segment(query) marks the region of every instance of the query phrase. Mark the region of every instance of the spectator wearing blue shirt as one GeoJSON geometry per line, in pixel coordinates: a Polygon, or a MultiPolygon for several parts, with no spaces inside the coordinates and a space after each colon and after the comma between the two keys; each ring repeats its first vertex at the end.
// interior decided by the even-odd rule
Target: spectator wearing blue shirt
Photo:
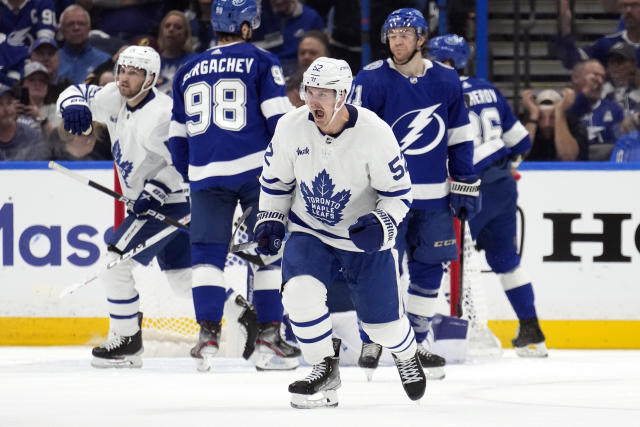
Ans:
{"type": "Polygon", "coordinates": [[[191,29],[187,18],[184,13],[174,10],[167,13],[161,22],[158,37],[158,49],[161,59],[161,65],[160,74],[155,88],[171,96],[173,78],[179,67],[193,57],[191,41],[191,29]]]}
{"type": "Polygon", "coordinates": [[[59,75],[70,79],[75,83],[82,83],[85,79],[96,67],[109,59],[110,55],[105,52],[92,47],[89,41],[89,33],[91,24],[90,17],[87,11],[78,5],[71,5],[65,9],[60,18],[60,26],[64,41],[64,45],[60,52],[61,64],[59,70],[59,75]]]}
{"type": "Polygon", "coordinates": [[[623,109],[614,101],[606,99],[601,99],[602,91],[606,76],[604,67],[598,60],[592,59],[577,63],[573,70],[571,80],[573,89],[576,94],[575,100],[568,112],[580,118],[587,128],[589,144],[588,160],[608,160],[615,142],[621,134],[620,125],[624,117],[623,109]]]}
{"type": "Polygon", "coordinates": [[[262,5],[261,25],[254,34],[252,39],[255,45],[268,50],[278,56],[285,75],[291,75],[296,69],[298,47],[300,40],[307,31],[312,29],[325,30],[325,23],[318,13],[313,9],[301,3],[297,0],[263,0],[262,5]]]}
{"type": "Polygon", "coordinates": [[[618,42],[611,47],[607,56],[606,68],[608,80],[604,85],[601,97],[607,99],[614,101],[620,105],[623,110],[625,118],[637,114],[640,102],[640,90],[636,84],[635,77],[637,70],[635,49],[629,44],[622,42],[618,42]]]}
{"type": "Polygon", "coordinates": [[[39,160],[49,160],[49,150],[37,123],[30,119],[23,117],[19,119],[17,118],[15,93],[7,86],[0,84],[0,161],[12,160],[16,161],[39,160]]]}

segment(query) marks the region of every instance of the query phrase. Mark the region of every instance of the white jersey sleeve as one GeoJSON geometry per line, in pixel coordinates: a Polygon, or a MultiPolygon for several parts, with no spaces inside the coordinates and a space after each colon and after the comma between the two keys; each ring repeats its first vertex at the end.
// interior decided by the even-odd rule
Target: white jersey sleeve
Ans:
{"type": "Polygon", "coordinates": [[[60,115],[65,106],[72,102],[76,102],[80,100],[86,103],[92,114],[93,121],[109,124],[110,119],[114,121],[125,102],[120,94],[116,84],[112,82],[103,87],[92,85],[77,84],[67,87],[59,96],[57,102],[57,112],[60,115]]]}
{"type": "Polygon", "coordinates": [[[296,181],[294,169],[295,158],[287,148],[285,133],[286,133],[286,126],[278,124],[275,129],[273,137],[265,152],[263,162],[263,170],[260,178],[261,188],[261,193],[259,207],[261,211],[276,211],[288,215],[292,201],[292,196],[296,187],[296,181]]]}

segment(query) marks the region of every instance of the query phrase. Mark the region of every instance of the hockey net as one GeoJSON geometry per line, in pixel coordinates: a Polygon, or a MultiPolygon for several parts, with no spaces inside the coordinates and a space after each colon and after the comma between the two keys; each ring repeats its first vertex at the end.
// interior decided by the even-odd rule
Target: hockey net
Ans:
{"type": "Polygon", "coordinates": [[[443,281],[442,292],[447,298],[450,305],[451,316],[457,316],[457,306],[460,296],[460,277],[462,273],[462,318],[469,322],[469,328],[467,334],[467,360],[471,361],[486,358],[499,358],[502,354],[502,347],[500,342],[490,329],[488,325],[488,308],[482,280],[482,270],[481,253],[477,251],[468,226],[466,226],[464,236],[461,236],[460,222],[455,219],[455,224],[459,247],[463,253],[463,269],[461,270],[459,261],[451,262],[447,268],[443,281]]]}

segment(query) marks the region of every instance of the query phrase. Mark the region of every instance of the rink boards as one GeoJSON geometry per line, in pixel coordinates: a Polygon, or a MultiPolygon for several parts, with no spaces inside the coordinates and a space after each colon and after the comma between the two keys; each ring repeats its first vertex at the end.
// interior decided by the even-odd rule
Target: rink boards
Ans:
{"type": "MultiPolygon", "coordinates": [[[[520,229],[524,231],[522,251],[523,265],[533,278],[538,313],[550,348],[640,348],[640,199],[638,195],[640,164],[615,165],[606,163],[523,163],[519,183],[520,229]]],[[[81,344],[100,340],[107,330],[106,308],[101,287],[89,285],[64,299],[57,297],[61,290],[72,283],[83,280],[101,270],[105,234],[113,224],[113,199],[47,168],[45,163],[0,163],[0,341],[0,345],[81,344]]],[[[482,273],[491,327],[506,346],[514,334],[517,323],[495,274],[482,273]]],[[[189,303],[175,302],[164,278],[154,268],[137,271],[142,304],[151,293],[189,314],[189,303]]],[[[106,186],[113,185],[113,171],[110,162],[66,163],[78,172],[106,186]]],[[[239,287],[244,286],[241,277],[233,272],[228,279],[239,287]]]]}

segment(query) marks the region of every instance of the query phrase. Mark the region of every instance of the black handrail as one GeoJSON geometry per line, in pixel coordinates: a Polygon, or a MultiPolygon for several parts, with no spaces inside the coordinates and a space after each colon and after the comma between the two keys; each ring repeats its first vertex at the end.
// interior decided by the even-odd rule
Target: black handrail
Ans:
{"type": "Polygon", "coordinates": [[[535,0],[529,0],[529,20],[523,25],[521,24],[520,9],[520,2],[517,0],[513,0],[514,22],[513,63],[514,68],[513,91],[513,107],[516,112],[519,112],[520,92],[520,63],[521,59],[520,50],[520,39],[522,33],[523,43],[523,53],[522,58],[524,62],[524,87],[530,88],[531,82],[531,63],[530,46],[531,42],[530,35],[531,30],[535,27],[535,16],[536,4],[535,0]]]}

